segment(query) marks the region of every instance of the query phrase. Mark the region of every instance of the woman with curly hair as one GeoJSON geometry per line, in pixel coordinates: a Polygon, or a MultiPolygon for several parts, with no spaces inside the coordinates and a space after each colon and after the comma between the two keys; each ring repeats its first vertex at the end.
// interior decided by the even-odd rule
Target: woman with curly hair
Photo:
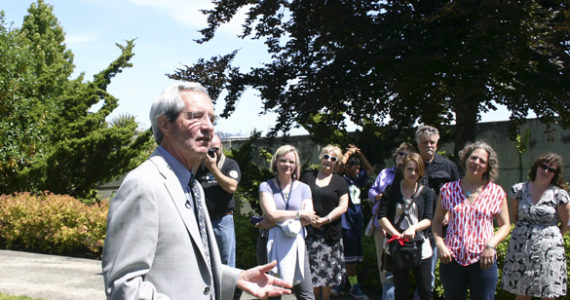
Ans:
{"type": "Polygon", "coordinates": [[[521,300],[536,297],[543,299],[551,299],[566,295],[567,291],[567,269],[564,246],[562,237],[568,229],[568,222],[570,211],[570,199],[564,181],[562,170],[563,163],[561,157],[554,153],[546,153],[535,160],[529,172],[530,181],[514,184],[509,193],[509,198],[511,202],[511,213],[516,225],[512,233],[504,263],[503,272],[503,289],[518,296],[514,299],[521,300]]]}
{"type": "Polygon", "coordinates": [[[438,250],[438,256],[440,260],[440,277],[444,287],[445,299],[465,299],[469,288],[471,293],[471,299],[494,299],[498,276],[495,247],[507,236],[510,230],[510,224],[506,194],[502,188],[493,182],[497,178],[499,166],[497,154],[487,143],[479,141],[467,144],[459,154],[462,166],[465,171],[464,177],[456,181],[445,183],[441,189],[432,227],[434,237],[438,250]],[[448,228],[444,239],[442,235],[442,227],[446,214],[448,214],[448,228]],[[496,218],[499,228],[494,232],[493,219],[496,218]]]}

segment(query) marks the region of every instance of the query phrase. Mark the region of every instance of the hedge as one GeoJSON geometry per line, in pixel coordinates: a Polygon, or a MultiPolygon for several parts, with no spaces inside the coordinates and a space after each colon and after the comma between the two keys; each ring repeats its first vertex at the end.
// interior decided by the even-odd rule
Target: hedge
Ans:
{"type": "Polygon", "coordinates": [[[106,219],[108,208],[108,201],[102,201],[89,206],[70,196],[45,193],[38,195],[27,193],[20,193],[12,195],[0,195],[0,247],[7,249],[90,258],[100,258],[106,231],[106,219]]]}

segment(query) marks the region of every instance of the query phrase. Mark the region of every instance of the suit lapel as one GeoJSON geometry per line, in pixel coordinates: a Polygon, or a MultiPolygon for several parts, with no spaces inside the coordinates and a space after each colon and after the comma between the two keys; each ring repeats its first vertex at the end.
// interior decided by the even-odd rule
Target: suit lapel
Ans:
{"type": "Polygon", "coordinates": [[[186,206],[186,196],[183,189],[180,185],[178,179],[164,158],[160,154],[157,150],[154,152],[150,159],[157,167],[164,178],[164,185],[170,196],[170,198],[177,210],[178,214],[181,218],[195,245],[198,249],[203,261],[206,262],[206,260],[197,221],[193,209],[193,204],[186,206]]]}

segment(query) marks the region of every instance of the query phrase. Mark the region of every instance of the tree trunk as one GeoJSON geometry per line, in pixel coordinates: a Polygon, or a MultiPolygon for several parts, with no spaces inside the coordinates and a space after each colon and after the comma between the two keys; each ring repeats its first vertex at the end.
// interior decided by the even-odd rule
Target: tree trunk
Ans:
{"type": "Polygon", "coordinates": [[[476,135],[476,126],[478,118],[478,111],[479,103],[478,96],[474,95],[468,95],[470,96],[460,97],[456,99],[454,107],[455,107],[456,122],[454,136],[454,152],[453,152],[456,163],[459,162],[458,152],[464,147],[466,143],[475,141],[476,135]]]}

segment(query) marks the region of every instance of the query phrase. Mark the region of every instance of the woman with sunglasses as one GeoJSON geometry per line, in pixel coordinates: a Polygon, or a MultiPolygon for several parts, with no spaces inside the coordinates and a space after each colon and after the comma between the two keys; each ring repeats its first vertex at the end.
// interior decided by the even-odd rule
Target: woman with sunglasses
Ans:
{"type": "Polygon", "coordinates": [[[310,188],[305,184],[296,180],[300,174],[300,162],[299,155],[295,147],[290,145],[284,145],[277,149],[271,160],[270,170],[277,176],[262,183],[259,188],[260,194],[260,205],[263,212],[264,220],[255,225],[269,230],[267,246],[267,261],[277,260],[277,265],[271,272],[293,285],[293,291],[297,299],[314,299],[311,281],[311,276],[305,243],[306,232],[304,226],[309,225],[315,216],[313,208],[310,188]]]}
{"type": "Polygon", "coordinates": [[[535,297],[543,299],[552,299],[566,295],[567,291],[567,269],[564,246],[562,237],[568,229],[568,219],[570,212],[570,199],[564,181],[562,170],[563,163],[561,157],[554,153],[547,153],[536,159],[531,168],[529,174],[530,181],[516,184],[512,186],[509,195],[511,203],[511,213],[516,225],[512,233],[504,263],[503,272],[503,289],[517,295],[515,299],[520,300],[535,297]]]}
{"type": "Polygon", "coordinates": [[[322,296],[322,300],[330,300],[330,293],[333,286],[339,285],[345,272],[343,251],[341,239],[342,233],[340,218],[346,211],[348,207],[348,187],[345,179],[335,173],[343,153],[338,146],[328,145],[320,152],[320,170],[305,174],[302,179],[311,189],[314,207],[317,216],[309,227],[306,242],[308,248],[313,287],[315,298],[322,296]]]}

